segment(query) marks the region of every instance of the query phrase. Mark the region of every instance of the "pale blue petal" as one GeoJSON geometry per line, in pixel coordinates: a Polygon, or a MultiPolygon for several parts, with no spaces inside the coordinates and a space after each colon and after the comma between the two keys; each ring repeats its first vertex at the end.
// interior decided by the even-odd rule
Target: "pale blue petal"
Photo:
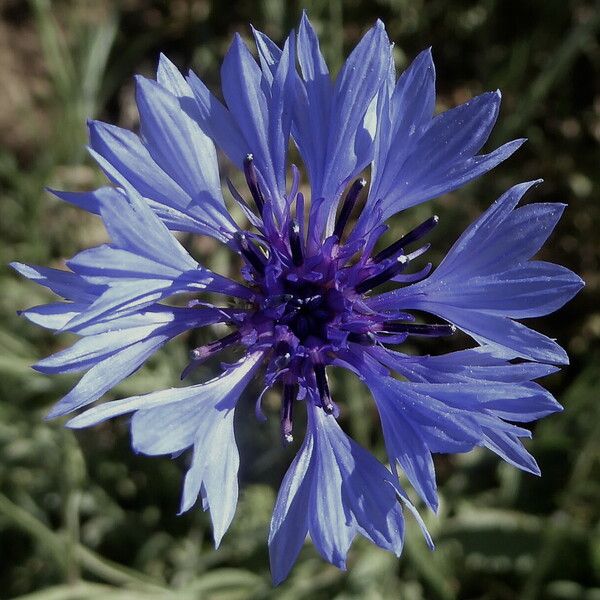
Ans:
{"type": "Polygon", "coordinates": [[[146,410],[158,406],[162,406],[187,400],[196,397],[202,402],[225,409],[234,407],[237,399],[257,369],[263,356],[259,351],[245,357],[227,370],[221,375],[203,384],[182,388],[169,389],[101,404],[92,408],[73,418],[66,425],[77,429],[94,425],[111,418],[142,409],[146,410]]]}
{"type": "Polygon", "coordinates": [[[313,460],[314,440],[312,435],[307,435],[300,450],[286,473],[279,490],[272,516],[269,534],[269,552],[272,577],[274,585],[278,585],[286,578],[295,562],[308,534],[308,513],[313,475],[311,470],[311,464],[313,460]]]}

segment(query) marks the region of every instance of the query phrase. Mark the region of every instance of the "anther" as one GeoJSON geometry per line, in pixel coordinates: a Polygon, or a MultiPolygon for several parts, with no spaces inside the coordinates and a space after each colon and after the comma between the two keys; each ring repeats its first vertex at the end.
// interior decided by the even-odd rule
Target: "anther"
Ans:
{"type": "Polygon", "coordinates": [[[300,234],[300,226],[295,220],[291,220],[289,228],[289,233],[290,247],[293,264],[300,267],[303,263],[304,259],[302,247],[302,242],[300,234]]]}
{"type": "Polygon", "coordinates": [[[247,184],[260,215],[262,215],[264,206],[264,198],[258,182],[257,172],[254,163],[254,158],[252,154],[247,154],[243,164],[245,177],[247,184]]]}
{"type": "Polygon", "coordinates": [[[438,216],[434,215],[409,232],[398,240],[377,254],[373,259],[374,263],[378,263],[397,254],[399,252],[407,245],[418,240],[424,236],[438,224],[439,220],[438,216]]]}
{"type": "Polygon", "coordinates": [[[241,252],[244,257],[250,263],[257,273],[264,274],[265,269],[264,258],[254,244],[249,241],[246,235],[242,233],[237,233],[236,237],[241,252]]]}
{"type": "Polygon", "coordinates": [[[365,179],[363,178],[355,181],[348,192],[345,198],[334,229],[333,235],[337,237],[338,241],[340,240],[351,213],[362,190],[363,190],[367,183],[365,179]]]}
{"type": "Polygon", "coordinates": [[[390,280],[405,268],[409,261],[408,257],[400,254],[390,266],[386,268],[378,274],[364,280],[355,286],[355,290],[359,293],[362,294],[390,280]]]}
{"type": "Polygon", "coordinates": [[[362,333],[352,332],[348,334],[347,339],[348,342],[357,343],[363,345],[373,345],[376,341],[375,335],[371,332],[362,333]]]}
{"type": "Polygon", "coordinates": [[[333,406],[328,382],[325,365],[321,363],[317,363],[313,365],[318,389],[323,410],[328,414],[333,414],[333,406]]]}
{"type": "Polygon", "coordinates": [[[405,333],[412,335],[430,337],[439,337],[453,335],[456,331],[456,326],[452,324],[420,324],[410,323],[384,322],[382,325],[384,331],[392,333],[405,333]]]}
{"type": "Polygon", "coordinates": [[[188,375],[191,370],[204,362],[209,358],[232,344],[236,343],[241,339],[241,335],[239,331],[235,331],[230,334],[203,346],[197,347],[190,352],[190,362],[180,375],[182,380],[188,375]]]}
{"type": "Polygon", "coordinates": [[[281,418],[280,422],[281,430],[281,434],[284,442],[288,444],[294,440],[292,433],[293,427],[293,404],[297,391],[296,385],[292,384],[285,384],[284,387],[281,411],[281,418]]]}
{"type": "Polygon", "coordinates": [[[285,368],[290,364],[291,360],[291,353],[287,352],[281,355],[274,359],[274,365],[277,370],[281,370],[285,368]]]}
{"type": "Polygon", "coordinates": [[[264,299],[262,303],[262,308],[267,308],[279,306],[288,302],[294,299],[294,296],[291,294],[278,294],[276,295],[270,296],[264,299]]]}

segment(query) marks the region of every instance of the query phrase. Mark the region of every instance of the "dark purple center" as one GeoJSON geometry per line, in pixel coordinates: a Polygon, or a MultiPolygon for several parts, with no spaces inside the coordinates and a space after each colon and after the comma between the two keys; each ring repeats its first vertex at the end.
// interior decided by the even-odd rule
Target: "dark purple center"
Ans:
{"type": "Polygon", "coordinates": [[[265,381],[268,387],[280,382],[284,388],[280,428],[285,441],[292,441],[293,400],[303,397],[331,413],[337,410],[331,399],[326,367],[344,354],[377,344],[400,344],[410,335],[429,336],[450,335],[454,330],[452,325],[415,323],[415,317],[406,313],[382,314],[369,309],[368,298],[380,286],[394,280],[397,284],[415,281],[428,274],[402,275],[410,262],[425,252],[428,245],[406,254],[405,248],[423,237],[437,224],[437,217],[432,217],[389,246],[373,255],[375,244],[387,228],[377,225],[358,239],[351,234],[344,243],[344,233],[358,199],[366,184],[364,179],[357,180],[350,188],[343,201],[331,236],[322,241],[309,240],[304,221],[304,198],[300,192],[287,199],[287,209],[282,218],[275,218],[271,200],[261,192],[260,177],[249,154],[244,169],[249,190],[260,218],[249,213],[250,208],[231,184],[232,193],[255,225],[259,233],[241,232],[232,237],[231,245],[244,259],[243,276],[255,290],[255,298],[231,324],[236,330],[223,338],[192,351],[191,362],[185,372],[229,345],[240,344],[264,351],[268,359],[265,381]]]}

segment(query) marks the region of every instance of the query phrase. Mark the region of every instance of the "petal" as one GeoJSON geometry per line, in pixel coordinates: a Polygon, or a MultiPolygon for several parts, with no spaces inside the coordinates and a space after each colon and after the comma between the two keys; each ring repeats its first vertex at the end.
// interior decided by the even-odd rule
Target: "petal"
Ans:
{"type": "Polygon", "coordinates": [[[200,327],[224,320],[224,316],[219,310],[174,308],[160,306],[151,310],[135,314],[132,319],[128,317],[114,319],[83,330],[80,334],[86,336],[68,348],[39,361],[34,367],[38,371],[46,373],[62,373],[84,370],[127,347],[156,335],[166,335],[170,338],[187,329],[200,327]]]}
{"type": "Polygon", "coordinates": [[[203,508],[210,510],[216,549],[218,547],[233,518],[237,504],[238,492],[237,476],[239,467],[239,455],[233,432],[233,409],[218,410],[213,407],[205,413],[205,418],[197,429],[192,462],[185,479],[180,514],[192,508],[202,491],[203,508]]]}
{"type": "Polygon", "coordinates": [[[183,388],[174,388],[101,404],[86,411],[67,422],[67,426],[77,429],[94,425],[106,420],[141,409],[145,410],[195,398],[212,406],[220,406],[224,408],[233,408],[237,399],[257,369],[262,358],[262,353],[254,353],[245,357],[222,374],[206,383],[183,388]]]}
{"type": "MultiPolygon", "coordinates": [[[[124,180],[142,195],[153,210],[157,214],[172,228],[213,236],[224,242],[227,238],[222,231],[232,231],[235,227],[224,206],[219,187],[207,193],[206,186],[191,191],[183,189],[155,160],[163,162],[159,153],[154,158],[141,140],[130,131],[96,121],[89,121],[90,141],[90,152],[108,177],[115,183],[122,185],[124,180]],[[218,194],[215,199],[213,192],[218,194]]],[[[99,213],[99,204],[106,205],[111,196],[115,198],[116,190],[109,188],[102,188],[86,195],[58,192],[54,192],[62,199],[80,205],[86,202],[90,207],[82,206],[99,213]]],[[[213,169],[218,185],[218,170],[209,153],[201,170],[209,172],[213,169]]],[[[179,115],[179,120],[189,119],[180,108],[173,108],[174,113],[179,115]]],[[[146,123],[151,113],[146,112],[146,123]]],[[[165,90],[162,96],[169,96],[165,90]]]]}
{"type": "Polygon", "coordinates": [[[129,346],[102,360],[86,372],[75,387],[50,410],[46,418],[49,419],[61,416],[94,402],[118,383],[134,372],[138,368],[170,338],[164,335],[151,337],[129,346]]]}
{"type": "Polygon", "coordinates": [[[342,475],[330,445],[323,439],[324,435],[319,436],[322,425],[317,411],[324,412],[319,409],[314,410],[311,406],[311,413],[314,418],[313,423],[308,425],[314,430],[312,434],[315,438],[315,449],[311,472],[312,478],[312,487],[311,500],[308,511],[309,531],[313,543],[320,554],[329,562],[341,569],[345,569],[347,552],[357,532],[357,527],[354,519],[344,501],[342,494],[343,480],[342,475]]]}
{"type": "Polygon", "coordinates": [[[209,90],[197,75],[190,71],[187,80],[196,100],[197,116],[198,121],[203,130],[210,136],[217,145],[238,168],[242,169],[245,157],[252,151],[230,112],[209,90]]]}
{"type": "Polygon", "coordinates": [[[535,460],[525,449],[517,437],[508,433],[495,431],[490,429],[485,429],[484,445],[493,451],[510,464],[525,471],[539,476],[541,472],[535,460]]]}
{"type": "MultiPolygon", "coordinates": [[[[274,201],[278,201],[285,191],[281,186],[282,173],[276,172],[271,148],[270,123],[269,109],[271,102],[269,87],[259,67],[239,35],[236,35],[223,61],[221,72],[223,93],[229,109],[245,138],[255,161],[257,167],[264,180],[269,195],[274,201]]],[[[274,151],[278,156],[278,147],[274,151]]]]}
{"type": "Polygon", "coordinates": [[[75,317],[87,308],[87,304],[65,303],[60,302],[41,305],[18,312],[31,322],[43,327],[53,330],[61,330],[67,325],[69,321],[75,317]]]}
{"type": "Polygon", "coordinates": [[[497,274],[475,277],[463,282],[463,285],[459,292],[457,286],[438,296],[439,300],[457,307],[474,308],[493,314],[515,318],[525,318],[543,316],[559,309],[583,288],[583,282],[580,277],[564,267],[540,261],[531,261],[497,274]]]}
{"type": "Polygon", "coordinates": [[[187,193],[192,200],[191,210],[218,227],[232,230],[231,219],[225,207],[222,196],[215,148],[211,140],[191,117],[182,109],[179,100],[156,82],[137,77],[136,97],[140,114],[141,135],[152,157],[187,193]]]}
{"type": "MultiPolygon", "coordinates": [[[[523,383],[558,371],[556,366],[534,363],[523,363],[513,364],[496,352],[494,347],[483,346],[483,347],[454,352],[437,356],[421,356],[407,355],[381,347],[375,347],[369,350],[370,354],[389,368],[396,371],[411,381],[416,382],[445,383],[453,382],[488,381],[511,383],[523,383]]],[[[514,358],[513,352],[506,358],[514,358]]]]}
{"type": "Polygon", "coordinates": [[[374,392],[383,428],[387,452],[390,460],[398,463],[419,495],[435,513],[438,509],[438,502],[435,472],[431,452],[415,426],[403,416],[401,404],[392,402],[387,398],[374,392]]]}
{"type": "Polygon", "coordinates": [[[313,477],[311,466],[313,460],[314,440],[311,435],[307,435],[301,448],[287,471],[280,488],[273,511],[269,534],[269,548],[270,562],[273,584],[277,585],[286,579],[305,541],[308,531],[308,511],[313,477]]]}
{"type": "Polygon", "coordinates": [[[201,494],[204,509],[209,508],[213,524],[215,543],[217,547],[230,524],[237,505],[239,456],[233,432],[233,410],[240,396],[259,366],[263,357],[263,353],[255,352],[231,366],[218,377],[204,384],[178,389],[165,390],[99,405],[70,420],[66,425],[73,428],[86,427],[129,412],[137,411],[132,421],[132,444],[135,450],[151,454],[157,454],[182,450],[193,443],[194,447],[192,462],[185,479],[182,499],[181,512],[190,509],[201,494]]]}
{"type": "Polygon", "coordinates": [[[323,185],[316,196],[337,197],[341,193],[340,184],[343,186],[352,176],[359,172],[370,158],[370,143],[361,149],[360,137],[363,133],[361,125],[368,108],[387,76],[390,62],[390,44],[382,22],[378,21],[375,26],[368,31],[347,59],[336,79],[334,88],[327,151],[327,159],[323,185]]]}
{"type": "Polygon", "coordinates": [[[314,430],[315,442],[316,472],[313,487],[313,501],[319,511],[311,512],[310,521],[310,534],[317,547],[326,559],[344,569],[346,553],[355,533],[359,531],[375,544],[399,555],[401,551],[404,526],[402,512],[396,496],[394,477],[385,467],[343,433],[334,417],[325,413],[321,408],[311,406],[312,421],[308,425],[314,430]]]}
{"type": "Polygon", "coordinates": [[[569,360],[565,351],[553,340],[525,326],[506,317],[489,314],[474,310],[458,309],[440,304],[422,303],[422,309],[448,320],[481,344],[488,344],[512,352],[521,358],[554,364],[568,364],[569,360]]]}
{"type": "Polygon", "coordinates": [[[91,281],[109,284],[108,288],[84,312],[69,323],[69,329],[74,330],[112,313],[121,315],[135,311],[176,293],[204,289],[249,298],[253,295],[249,289],[225,277],[213,273],[197,264],[133,189],[128,187],[119,204],[110,202],[100,208],[106,227],[116,246],[103,246],[83,252],[69,262],[74,271],[78,272],[91,281]]]}
{"type": "Polygon", "coordinates": [[[435,71],[430,48],[420,53],[398,80],[394,88],[392,80],[390,97],[386,104],[380,107],[380,120],[376,142],[378,146],[373,164],[374,174],[368,196],[375,201],[391,193],[391,187],[395,184],[397,169],[405,161],[415,142],[431,119],[435,105],[435,71]]]}
{"type": "MultiPolygon", "coordinates": [[[[327,127],[327,140],[326,151],[323,156],[322,180],[311,181],[312,198],[326,198],[325,202],[313,204],[311,208],[312,238],[316,240],[333,232],[335,213],[342,191],[351,178],[357,176],[370,161],[373,154],[372,134],[367,125],[369,108],[375,106],[375,97],[388,76],[391,57],[390,46],[383,24],[379,21],[365,35],[350,55],[337,77],[334,87],[327,127]]],[[[307,97],[306,110],[311,116],[322,110],[316,105],[324,88],[325,73],[320,72],[317,85],[310,83],[314,88],[312,95],[307,97]]],[[[311,129],[321,126],[323,115],[310,124],[311,129]]],[[[317,161],[316,157],[312,157],[312,162],[317,161]]]]}
{"type": "Polygon", "coordinates": [[[113,187],[104,187],[90,192],[77,192],[56,190],[47,188],[48,191],[60,199],[89,212],[95,214],[99,214],[100,201],[99,196],[106,194],[119,194],[113,187]]]}
{"type": "Polygon", "coordinates": [[[554,341],[510,319],[543,315],[557,309],[576,294],[583,285],[581,279],[566,269],[544,262],[527,262],[547,238],[562,214],[564,204],[533,204],[514,209],[521,197],[535,182],[530,182],[512,187],[468,228],[454,245],[440,265],[428,278],[413,285],[382,294],[369,300],[368,305],[375,310],[399,311],[409,308],[430,312],[453,323],[482,344],[489,344],[510,354],[527,359],[559,364],[568,362],[567,354],[554,341]]]}
{"type": "Polygon", "coordinates": [[[303,79],[303,95],[296,99],[302,103],[297,109],[296,119],[298,130],[296,141],[306,165],[313,190],[321,190],[324,171],[326,164],[327,138],[333,93],[333,88],[328,69],[320,49],[317,36],[305,12],[301,19],[298,36],[298,57],[303,79]]]}
{"type": "Polygon", "coordinates": [[[104,286],[95,285],[90,283],[78,275],[69,271],[31,265],[15,262],[13,262],[9,265],[21,275],[32,281],[48,288],[56,294],[68,300],[73,300],[81,303],[86,302],[90,302],[96,298],[105,288],[104,286]]]}

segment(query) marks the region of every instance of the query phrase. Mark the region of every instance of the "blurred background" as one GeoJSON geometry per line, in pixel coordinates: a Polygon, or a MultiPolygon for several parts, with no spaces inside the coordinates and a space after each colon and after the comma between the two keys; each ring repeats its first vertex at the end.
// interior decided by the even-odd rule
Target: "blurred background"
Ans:
{"type": "MultiPolygon", "coordinates": [[[[600,98],[599,3],[582,0],[348,0],[274,0],[215,2],[210,0],[38,1],[0,0],[0,502],[0,597],[36,600],[99,599],[374,599],[600,600],[600,297],[598,267],[600,256],[600,98]],[[358,538],[350,552],[348,573],[325,564],[308,543],[288,581],[274,591],[270,584],[266,538],[274,496],[295,449],[278,446],[277,396],[265,400],[273,416],[265,426],[254,421],[252,389],[236,415],[242,460],[242,492],[236,518],[219,551],[213,550],[208,516],[199,509],[177,517],[186,454],[176,459],[139,457],[131,452],[125,418],[76,434],[42,418],[49,407],[75,383],[74,377],[45,377],[29,369],[32,362],[71,343],[70,336],[54,336],[16,317],[16,310],[48,301],[46,291],[18,278],[4,266],[11,260],[61,267],[65,258],[106,238],[98,220],[51,197],[43,187],[88,190],[104,181],[85,154],[86,118],[93,117],[135,129],[137,123],[132,74],[152,76],[161,50],[182,69],[194,68],[214,90],[218,88],[220,63],[235,30],[249,36],[249,22],[279,41],[296,25],[302,8],[308,9],[333,72],[369,25],[381,16],[395,45],[397,65],[402,69],[422,49],[432,45],[438,74],[438,110],[449,108],[480,92],[502,88],[503,108],[489,148],[519,136],[530,141],[501,167],[464,189],[397,217],[392,226],[396,235],[436,212],[442,221],[432,237],[437,262],[466,225],[511,184],[543,176],[545,184],[531,192],[525,201],[565,201],[570,207],[540,257],[566,265],[584,277],[588,287],[562,311],[530,324],[557,339],[570,353],[572,365],[544,381],[566,409],[535,426],[535,438],[528,446],[542,467],[543,478],[522,474],[487,451],[435,457],[442,501],[439,517],[424,513],[438,549],[430,554],[410,516],[405,551],[399,560],[358,538]]],[[[378,420],[365,389],[348,377],[334,377],[334,393],[343,398],[343,426],[358,441],[384,459],[378,420]]],[[[190,337],[175,340],[140,372],[115,389],[110,398],[175,386],[190,347],[199,341],[190,337]]],[[[219,272],[234,273],[237,266],[208,240],[185,240],[219,272]]],[[[458,336],[450,343],[410,347],[413,352],[446,352],[466,343],[458,336]]],[[[214,364],[200,371],[198,380],[210,377],[214,364]]]]}

